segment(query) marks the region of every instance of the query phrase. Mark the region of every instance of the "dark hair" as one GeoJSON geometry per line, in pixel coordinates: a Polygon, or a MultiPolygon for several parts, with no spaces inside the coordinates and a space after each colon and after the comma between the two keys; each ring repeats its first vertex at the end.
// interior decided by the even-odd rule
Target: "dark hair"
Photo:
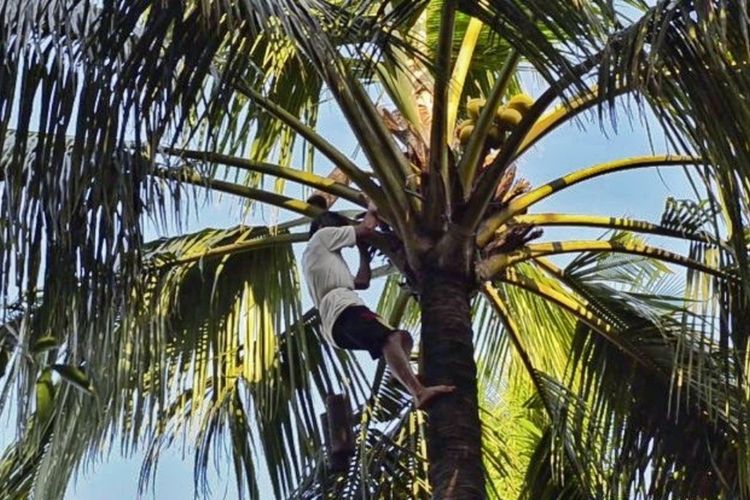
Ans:
{"type": "Polygon", "coordinates": [[[307,199],[307,203],[311,205],[315,206],[324,210],[328,210],[328,202],[325,197],[319,194],[314,194],[307,199]]]}
{"type": "Polygon", "coordinates": [[[326,227],[342,227],[350,224],[347,218],[337,212],[329,211],[325,211],[314,218],[312,222],[311,222],[309,234],[311,238],[319,229],[326,227]]]}

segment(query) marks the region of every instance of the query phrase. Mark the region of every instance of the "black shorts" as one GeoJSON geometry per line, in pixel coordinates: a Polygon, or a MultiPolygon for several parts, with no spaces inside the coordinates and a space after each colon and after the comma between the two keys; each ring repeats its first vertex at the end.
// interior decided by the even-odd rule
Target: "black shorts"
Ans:
{"type": "Polygon", "coordinates": [[[332,328],[332,337],[337,346],[343,349],[358,350],[367,350],[373,359],[379,359],[382,355],[382,351],[387,339],[395,330],[385,324],[379,316],[364,306],[348,306],[337,318],[332,328]]]}

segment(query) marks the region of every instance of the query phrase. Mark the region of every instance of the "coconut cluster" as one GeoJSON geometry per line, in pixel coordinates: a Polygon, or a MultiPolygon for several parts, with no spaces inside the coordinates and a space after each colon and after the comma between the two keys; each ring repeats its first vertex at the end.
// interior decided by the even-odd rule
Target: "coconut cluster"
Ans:
{"type": "MultiPolygon", "coordinates": [[[[497,149],[501,147],[507,135],[522,121],[524,114],[528,112],[534,102],[533,98],[526,94],[516,94],[507,103],[499,106],[495,113],[493,122],[488,132],[486,147],[497,149]]],[[[462,146],[467,144],[475,127],[476,121],[486,104],[486,99],[474,98],[469,100],[466,107],[469,118],[461,122],[457,128],[457,135],[462,146]]]]}

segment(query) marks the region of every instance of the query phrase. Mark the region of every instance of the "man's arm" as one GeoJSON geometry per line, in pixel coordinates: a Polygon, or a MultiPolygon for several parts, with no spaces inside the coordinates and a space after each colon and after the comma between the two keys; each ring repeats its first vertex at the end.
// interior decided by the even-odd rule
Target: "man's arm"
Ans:
{"type": "Polygon", "coordinates": [[[361,243],[368,243],[370,237],[374,232],[380,222],[377,215],[377,209],[374,204],[370,201],[367,212],[361,222],[355,226],[355,233],[358,245],[361,243]]]}
{"type": "Polygon", "coordinates": [[[359,264],[359,268],[354,279],[354,285],[356,290],[361,290],[369,288],[371,277],[371,269],[370,265],[371,255],[369,251],[369,246],[365,243],[358,243],[358,248],[360,257],[359,264]]]}
{"type": "Polygon", "coordinates": [[[355,232],[360,258],[359,268],[354,280],[355,289],[359,290],[368,288],[371,280],[371,266],[370,268],[371,255],[369,247],[369,240],[379,223],[377,215],[377,210],[374,204],[370,203],[366,214],[362,221],[355,227],[355,232]]]}

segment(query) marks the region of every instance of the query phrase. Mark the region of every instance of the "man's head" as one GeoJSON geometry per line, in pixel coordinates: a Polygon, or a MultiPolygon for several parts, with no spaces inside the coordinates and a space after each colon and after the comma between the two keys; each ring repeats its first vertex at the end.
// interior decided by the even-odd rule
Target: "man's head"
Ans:
{"type": "Polygon", "coordinates": [[[311,238],[319,229],[326,227],[343,227],[349,225],[349,222],[345,216],[333,211],[326,211],[315,217],[311,223],[309,234],[311,238]]]}

